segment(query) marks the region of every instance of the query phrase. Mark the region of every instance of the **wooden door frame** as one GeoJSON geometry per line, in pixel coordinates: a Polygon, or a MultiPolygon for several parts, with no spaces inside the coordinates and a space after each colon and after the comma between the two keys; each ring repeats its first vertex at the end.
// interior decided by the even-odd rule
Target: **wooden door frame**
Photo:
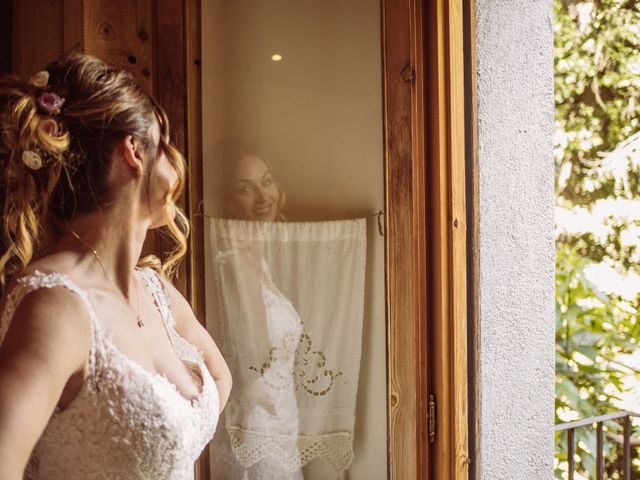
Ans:
{"type": "Polygon", "coordinates": [[[465,48],[464,11],[471,4],[462,0],[439,0],[425,3],[429,6],[426,17],[428,34],[425,51],[428,66],[427,81],[427,135],[429,150],[427,154],[429,183],[426,199],[430,203],[428,222],[430,235],[429,294],[429,357],[432,363],[428,389],[437,401],[437,433],[431,454],[430,470],[434,479],[468,479],[469,457],[468,420],[468,401],[467,286],[467,192],[465,120],[467,116],[465,105],[465,48]]]}
{"type": "Polygon", "coordinates": [[[467,341],[469,418],[468,419],[468,456],[471,463],[468,475],[469,480],[480,479],[480,418],[479,357],[480,339],[479,316],[479,273],[480,269],[479,254],[479,192],[477,136],[477,78],[475,40],[476,36],[476,7],[475,0],[463,0],[464,29],[465,110],[466,176],[467,240],[467,289],[468,337],[467,341]]]}
{"type": "Polygon", "coordinates": [[[464,479],[468,478],[467,269],[467,230],[465,152],[465,78],[463,0],[383,0],[385,127],[385,160],[387,232],[388,375],[389,479],[464,479]],[[429,434],[430,421],[436,426],[435,437],[429,434]],[[430,418],[430,399],[434,403],[430,418]]]}

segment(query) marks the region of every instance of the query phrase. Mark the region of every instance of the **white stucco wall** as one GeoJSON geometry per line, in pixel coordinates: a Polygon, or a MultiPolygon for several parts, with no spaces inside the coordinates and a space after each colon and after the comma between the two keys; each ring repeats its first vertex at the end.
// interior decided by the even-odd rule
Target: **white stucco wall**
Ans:
{"type": "Polygon", "coordinates": [[[476,26],[478,117],[480,260],[479,334],[480,470],[482,480],[540,480],[553,478],[554,342],[554,175],[552,155],[553,104],[553,57],[552,0],[476,0],[476,26]]]}

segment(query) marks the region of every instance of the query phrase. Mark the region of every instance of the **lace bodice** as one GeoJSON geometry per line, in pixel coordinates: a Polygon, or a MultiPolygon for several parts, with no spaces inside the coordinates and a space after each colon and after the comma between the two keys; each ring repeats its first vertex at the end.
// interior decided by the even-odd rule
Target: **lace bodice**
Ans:
{"type": "Polygon", "coordinates": [[[77,396],[64,410],[56,409],[33,452],[26,471],[26,478],[36,480],[188,480],[193,478],[195,461],[213,436],[218,420],[219,400],[216,385],[205,364],[202,353],[175,331],[167,294],[153,269],[138,269],[153,293],[154,301],[164,320],[173,347],[183,362],[194,364],[202,379],[202,390],[194,400],[187,400],[166,376],[150,372],[121,352],[102,327],[93,309],[88,294],[63,274],[36,272],[19,280],[7,298],[6,307],[0,318],[0,344],[4,337],[17,306],[27,293],[37,289],[63,286],[81,297],[90,313],[92,334],[87,376],[77,396]]]}

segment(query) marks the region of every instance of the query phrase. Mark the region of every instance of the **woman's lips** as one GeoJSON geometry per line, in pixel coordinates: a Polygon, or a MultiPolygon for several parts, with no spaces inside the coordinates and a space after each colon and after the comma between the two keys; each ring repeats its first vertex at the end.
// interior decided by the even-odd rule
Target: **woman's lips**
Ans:
{"type": "Polygon", "coordinates": [[[263,216],[268,214],[271,212],[273,204],[270,204],[263,207],[261,207],[254,209],[254,214],[258,215],[259,216],[263,216]]]}

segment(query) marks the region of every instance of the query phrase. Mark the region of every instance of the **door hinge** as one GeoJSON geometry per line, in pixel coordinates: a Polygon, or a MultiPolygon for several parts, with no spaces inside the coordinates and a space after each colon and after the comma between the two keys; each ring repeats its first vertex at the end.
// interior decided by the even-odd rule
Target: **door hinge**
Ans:
{"type": "Polygon", "coordinates": [[[428,403],[428,419],[429,441],[430,443],[434,443],[436,435],[436,400],[434,395],[430,393],[428,403]]]}

